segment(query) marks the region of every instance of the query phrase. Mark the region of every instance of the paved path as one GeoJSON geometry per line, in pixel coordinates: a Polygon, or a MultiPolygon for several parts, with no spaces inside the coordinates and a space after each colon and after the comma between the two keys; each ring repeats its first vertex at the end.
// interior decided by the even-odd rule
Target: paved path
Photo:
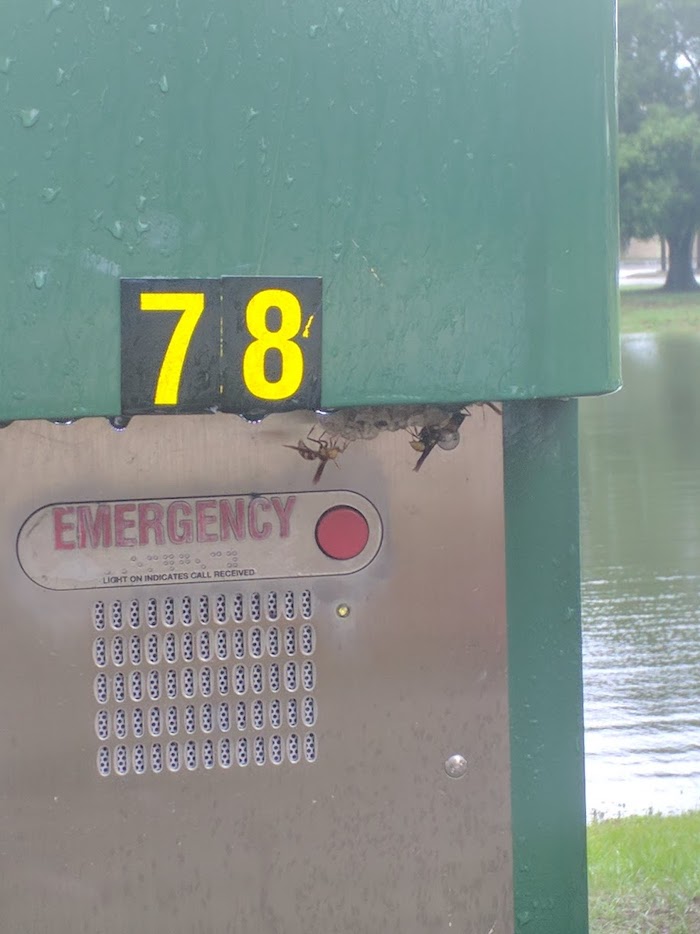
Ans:
{"type": "Polygon", "coordinates": [[[664,284],[667,275],[661,271],[658,263],[652,262],[650,263],[625,263],[620,265],[618,273],[618,281],[622,287],[660,286],[664,284]]]}
{"type": "MultiPolygon", "coordinates": [[[[666,275],[660,268],[658,262],[633,263],[625,262],[619,266],[618,275],[618,280],[621,287],[659,287],[665,283],[666,275]]],[[[700,278],[700,271],[696,271],[696,278],[700,278]]]]}

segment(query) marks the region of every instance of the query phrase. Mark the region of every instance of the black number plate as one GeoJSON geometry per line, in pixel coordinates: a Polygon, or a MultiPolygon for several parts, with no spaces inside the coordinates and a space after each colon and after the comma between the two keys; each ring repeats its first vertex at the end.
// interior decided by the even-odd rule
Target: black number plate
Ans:
{"type": "Polygon", "coordinates": [[[126,415],[157,413],[193,413],[217,410],[260,416],[273,411],[320,408],[321,385],[321,333],[322,283],[320,278],[227,277],[220,279],[122,279],[121,286],[122,343],[121,352],[122,379],[121,383],[122,413],[126,415]]]}

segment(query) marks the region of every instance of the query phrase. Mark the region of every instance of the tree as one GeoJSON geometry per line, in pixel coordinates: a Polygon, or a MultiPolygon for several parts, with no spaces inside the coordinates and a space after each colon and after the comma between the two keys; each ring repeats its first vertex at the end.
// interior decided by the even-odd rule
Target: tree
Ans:
{"type": "Polygon", "coordinates": [[[620,147],[620,218],[623,239],[633,236],[647,238],[657,234],[665,238],[669,245],[669,264],[665,288],[674,291],[689,291],[699,288],[693,274],[692,249],[695,233],[700,225],[700,119],[693,113],[676,114],[663,104],[650,108],[637,133],[621,134],[620,147]]]}
{"type": "Polygon", "coordinates": [[[700,222],[700,3],[696,0],[619,0],[619,95],[621,223],[623,238],[634,236],[645,238],[658,234],[669,242],[669,268],[665,287],[670,290],[698,289],[692,270],[692,243],[700,222]]]}

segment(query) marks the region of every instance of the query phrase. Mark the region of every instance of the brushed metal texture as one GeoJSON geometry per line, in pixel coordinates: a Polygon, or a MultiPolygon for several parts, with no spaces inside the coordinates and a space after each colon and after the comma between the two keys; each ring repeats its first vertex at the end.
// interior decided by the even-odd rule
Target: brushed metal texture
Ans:
{"type": "MultiPolygon", "coordinates": [[[[17,536],[26,519],[46,504],[279,492],[309,491],[315,466],[283,446],[307,433],[312,415],[274,415],[255,427],[228,416],[137,417],[120,433],[99,419],[69,426],[16,422],[0,434],[0,474],[5,482],[0,543],[0,707],[3,721],[0,733],[0,901],[6,930],[73,934],[84,931],[118,934],[137,928],[170,934],[247,931],[302,934],[513,930],[501,422],[486,409],[465,420],[458,449],[432,452],[418,474],[412,470],[416,455],[405,432],[385,433],[373,441],[355,441],[323,475],[318,490],[352,490],[375,504],[385,531],[376,559],[353,575],[178,584],[51,592],[32,583],[17,563],[17,536]],[[215,619],[216,596],[262,594],[289,590],[312,592],[313,608],[317,759],[292,763],[220,767],[103,777],[98,774],[93,613],[96,602],[105,601],[105,636],[114,637],[109,608],[118,599],[126,609],[130,600],[209,598],[210,622],[192,621],[192,632],[252,630],[252,619],[215,619]]],[[[122,632],[126,641],[131,631],[125,614],[122,632]]],[[[148,671],[145,659],[131,668],[148,671]]],[[[179,618],[171,631],[185,632],[179,618]]],[[[187,667],[180,655],[172,668],[187,667]]],[[[150,632],[142,617],[140,635],[150,632]]]]}

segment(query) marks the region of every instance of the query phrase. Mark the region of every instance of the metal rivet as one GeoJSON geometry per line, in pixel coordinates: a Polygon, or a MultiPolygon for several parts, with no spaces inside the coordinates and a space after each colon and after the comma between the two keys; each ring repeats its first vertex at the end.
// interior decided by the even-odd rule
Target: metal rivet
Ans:
{"type": "Polygon", "coordinates": [[[350,614],[350,607],[346,604],[339,604],[336,610],[338,617],[343,618],[347,618],[350,614]]]}
{"type": "Polygon", "coordinates": [[[455,779],[462,778],[466,774],[467,768],[467,761],[461,754],[455,754],[448,758],[445,763],[445,770],[448,776],[455,779]]]}

